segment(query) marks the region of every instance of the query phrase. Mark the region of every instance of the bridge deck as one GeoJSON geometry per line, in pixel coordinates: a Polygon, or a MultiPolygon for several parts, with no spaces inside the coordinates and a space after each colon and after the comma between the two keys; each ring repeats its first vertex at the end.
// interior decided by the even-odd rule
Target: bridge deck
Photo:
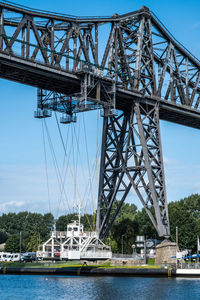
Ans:
{"type": "MultiPolygon", "coordinates": [[[[80,92],[80,77],[73,73],[46,66],[37,62],[32,62],[25,59],[18,58],[14,56],[10,56],[6,54],[0,53],[0,77],[9,80],[39,88],[50,90],[65,94],[71,94],[80,92]]],[[[129,110],[132,101],[137,99],[145,104],[151,105],[160,100],[160,118],[163,120],[168,121],[195,128],[200,129],[200,116],[199,111],[182,104],[179,105],[168,101],[161,100],[160,98],[153,96],[145,96],[136,90],[135,91],[121,88],[117,88],[116,99],[116,108],[120,110],[129,110]]],[[[105,78],[104,80],[105,84],[111,80],[105,78]]]]}

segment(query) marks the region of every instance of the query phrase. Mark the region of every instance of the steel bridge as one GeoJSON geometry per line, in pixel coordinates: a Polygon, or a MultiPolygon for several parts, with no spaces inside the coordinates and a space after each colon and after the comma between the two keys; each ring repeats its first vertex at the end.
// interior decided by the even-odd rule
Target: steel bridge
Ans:
{"type": "Polygon", "coordinates": [[[19,6],[15,6],[0,1],[0,77],[38,88],[38,103],[35,117],[42,118],[51,116],[51,111],[58,111],[62,113],[61,122],[66,123],[75,122],[77,113],[96,109],[100,107],[103,111],[104,122],[103,128],[96,229],[101,239],[106,237],[129,192],[133,188],[144,207],[159,235],[168,238],[170,233],[159,120],[164,120],[200,129],[200,61],[195,57],[177,41],[146,6],[136,11],[122,15],[115,14],[111,17],[78,17],[35,10],[19,6]]]}

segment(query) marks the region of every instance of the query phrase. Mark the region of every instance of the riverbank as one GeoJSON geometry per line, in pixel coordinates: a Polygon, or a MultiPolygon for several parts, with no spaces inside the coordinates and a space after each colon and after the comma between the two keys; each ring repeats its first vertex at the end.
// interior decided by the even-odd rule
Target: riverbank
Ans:
{"type": "Polygon", "coordinates": [[[88,265],[85,261],[85,263],[80,264],[80,261],[75,262],[69,261],[68,262],[52,263],[43,262],[27,263],[10,263],[0,264],[0,274],[2,275],[6,274],[19,275],[60,275],[87,276],[132,276],[155,277],[200,277],[200,269],[178,269],[169,267],[165,267],[157,265],[148,265],[126,266],[123,265],[119,266],[114,266],[110,265],[110,261],[103,264],[93,265],[88,265]]]}
{"type": "Polygon", "coordinates": [[[82,276],[80,275],[93,276],[145,276],[149,277],[156,276],[163,277],[161,276],[167,277],[171,277],[175,275],[175,270],[171,269],[157,268],[151,268],[145,267],[147,268],[131,267],[120,267],[116,268],[112,267],[108,267],[88,266],[82,265],[84,266],[71,266],[58,268],[24,267],[4,267],[6,266],[0,268],[0,274],[6,274],[37,275],[75,275],[82,276]]]}

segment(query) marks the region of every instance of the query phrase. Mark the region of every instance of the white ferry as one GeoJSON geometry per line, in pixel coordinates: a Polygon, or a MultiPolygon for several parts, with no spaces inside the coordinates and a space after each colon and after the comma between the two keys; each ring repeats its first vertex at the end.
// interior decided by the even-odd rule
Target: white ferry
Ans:
{"type": "Polygon", "coordinates": [[[67,231],[52,231],[50,237],[42,246],[42,251],[38,250],[36,256],[40,259],[47,259],[74,260],[78,260],[82,259],[91,260],[103,260],[112,258],[111,247],[106,245],[98,238],[98,234],[95,232],[84,232],[84,228],[80,221],[80,212],[79,210],[78,221],[74,221],[67,225],[67,231]]]}

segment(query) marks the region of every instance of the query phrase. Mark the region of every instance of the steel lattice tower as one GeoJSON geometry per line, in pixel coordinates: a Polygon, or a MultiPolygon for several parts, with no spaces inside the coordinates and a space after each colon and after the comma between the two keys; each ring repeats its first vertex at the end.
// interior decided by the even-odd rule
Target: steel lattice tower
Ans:
{"type": "Polygon", "coordinates": [[[148,104],[142,106],[139,101],[134,101],[129,112],[123,112],[118,117],[114,116],[104,117],[100,175],[97,221],[97,225],[96,229],[100,232],[101,237],[106,237],[108,232],[131,188],[133,187],[138,197],[142,203],[153,224],[161,236],[170,236],[169,228],[168,215],[164,174],[162,153],[160,136],[159,117],[159,103],[156,103],[155,106],[149,108],[148,104]],[[114,215],[111,214],[113,205],[117,203],[114,215]],[[152,214],[150,207],[154,207],[155,215],[152,214]]]}

